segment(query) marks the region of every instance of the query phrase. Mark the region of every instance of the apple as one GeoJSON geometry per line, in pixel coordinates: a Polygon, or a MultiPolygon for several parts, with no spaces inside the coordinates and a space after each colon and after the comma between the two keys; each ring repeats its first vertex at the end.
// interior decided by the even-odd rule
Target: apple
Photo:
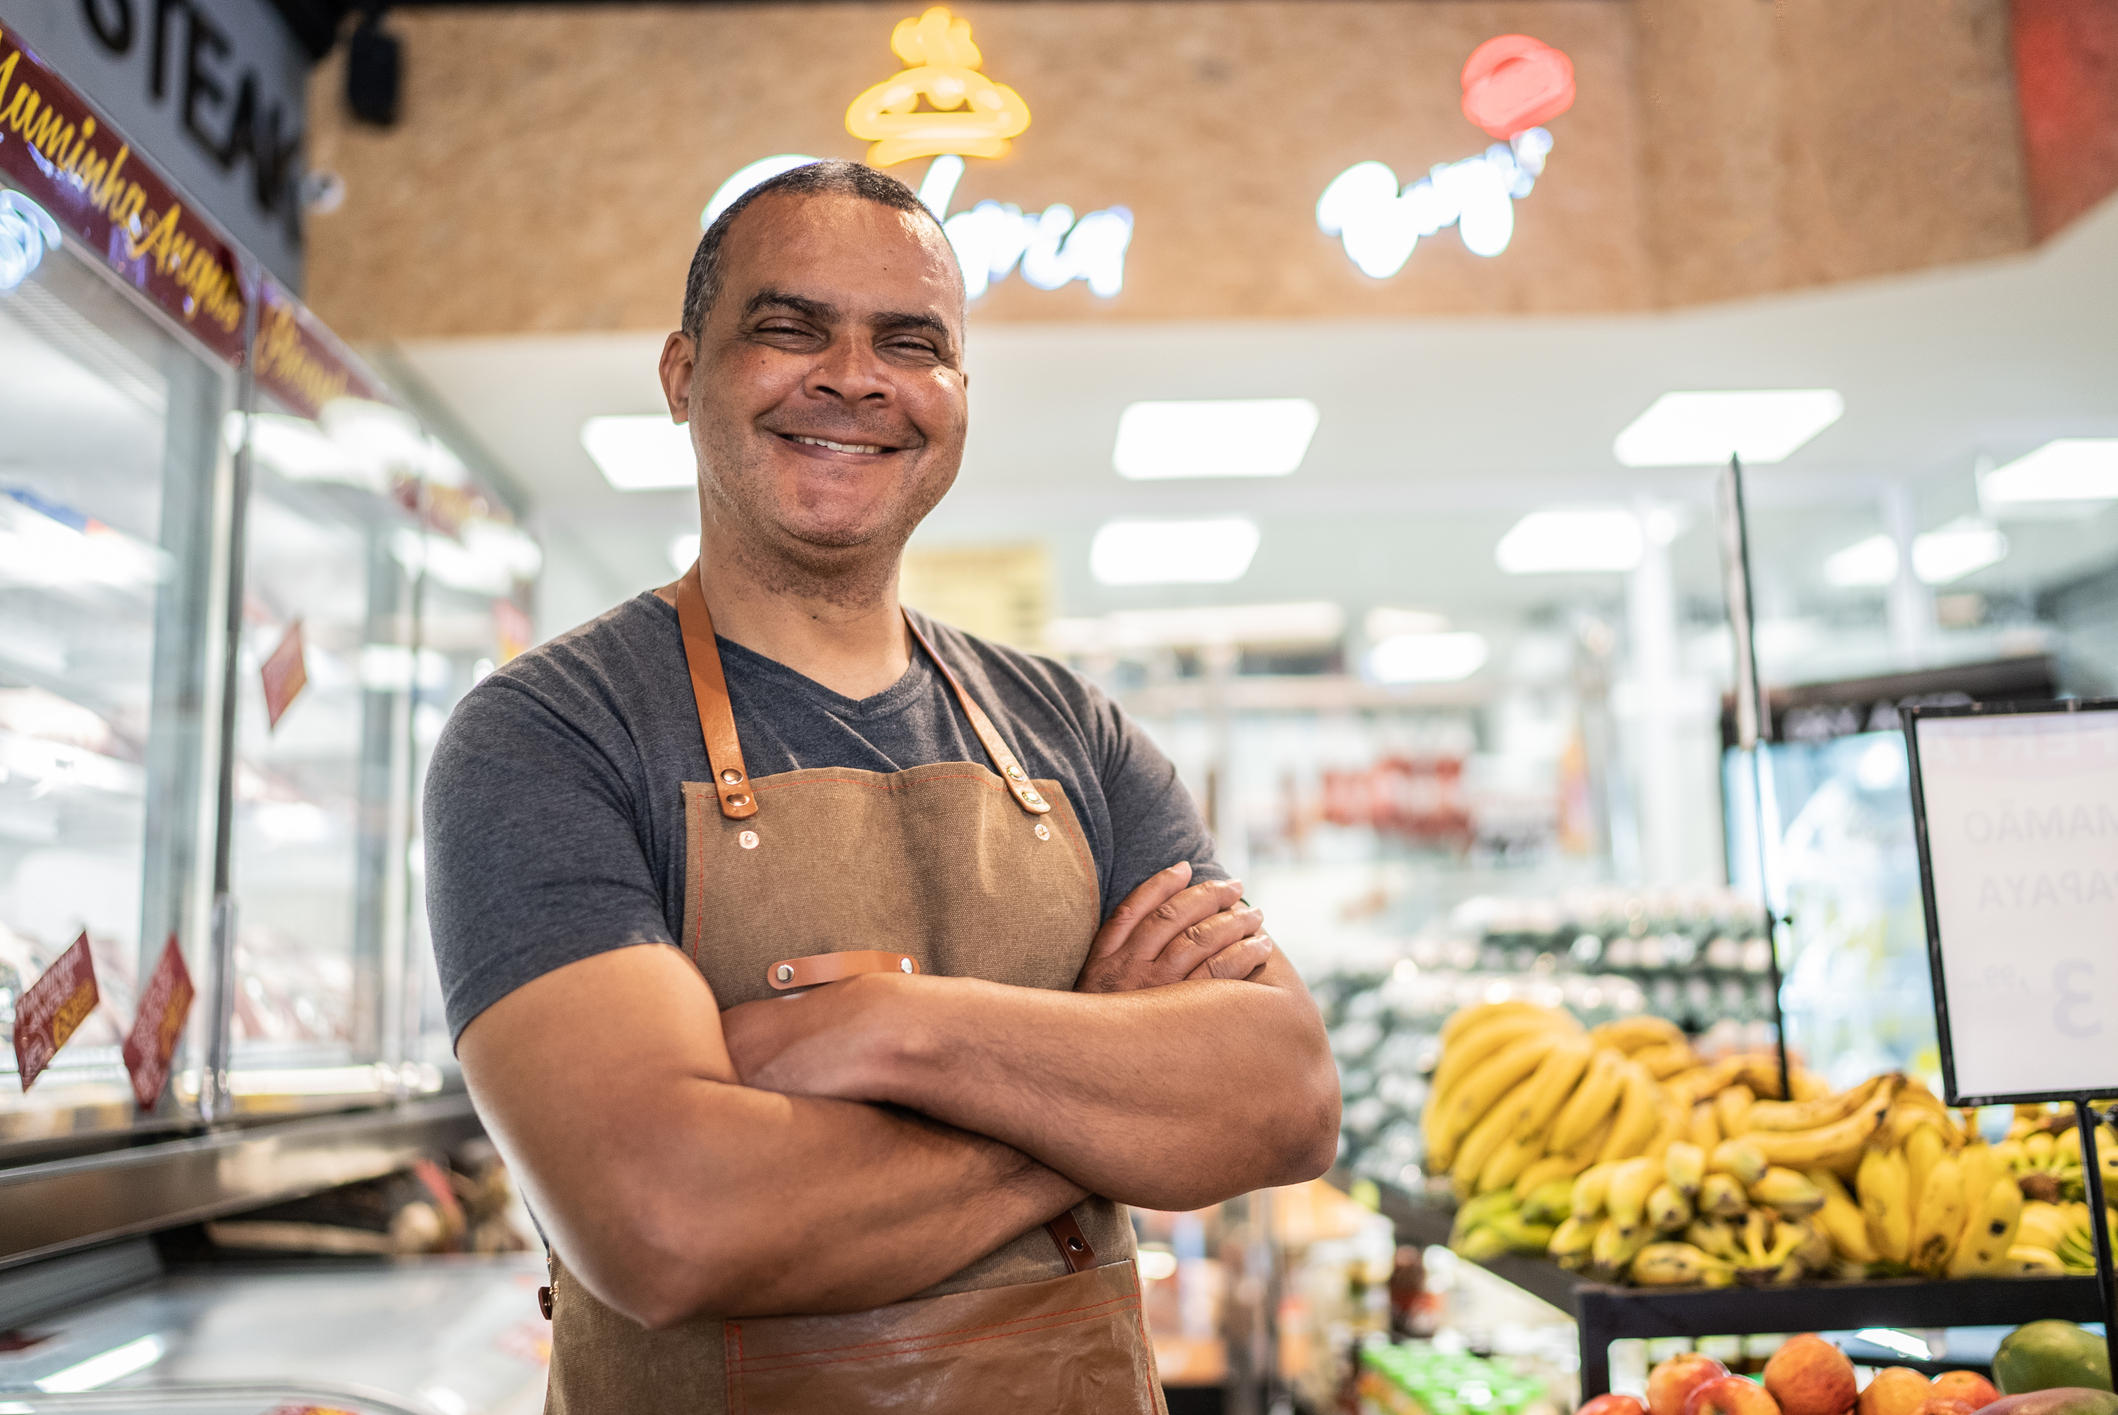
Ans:
{"type": "Polygon", "coordinates": [[[1781,1408],[1768,1390],[1748,1378],[1730,1375],[1717,1378],[1698,1386],[1688,1398],[1682,1415],[1783,1415],[1781,1408]]]}
{"type": "Polygon", "coordinates": [[[1651,1415],[1683,1415],[1688,1397],[1702,1384],[1729,1375],[1726,1366],[1716,1359],[1697,1352],[1687,1352],[1672,1357],[1656,1365],[1648,1377],[1646,1405],[1651,1415]]]}
{"type": "Polygon", "coordinates": [[[1959,1370],[1943,1373],[1932,1381],[1933,1392],[1963,1400],[1976,1411],[2000,1398],[1999,1393],[1992,1382],[1972,1371],[1959,1370]]]}
{"type": "Polygon", "coordinates": [[[1935,1389],[1924,1374],[1911,1368],[1899,1366],[1879,1370],[1865,1389],[1860,1392],[1857,1405],[1858,1415],[1916,1415],[1935,1389]]]}
{"type": "Polygon", "coordinates": [[[1580,1407],[1575,1415],[1647,1415],[1647,1407],[1635,1396],[1616,1394],[1606,1394],[1591,1399],[1580,1407]]]}
{"type": "Polygon", "coordinates": [[[1843,1415],[1857,1404],[1858,1387],[1852,1363],[1838,1348],[1812,1333],[1792,1337],[1771,1356],[1764,1369],[1764,1385],[1786,1415],[1843,1415]]]}

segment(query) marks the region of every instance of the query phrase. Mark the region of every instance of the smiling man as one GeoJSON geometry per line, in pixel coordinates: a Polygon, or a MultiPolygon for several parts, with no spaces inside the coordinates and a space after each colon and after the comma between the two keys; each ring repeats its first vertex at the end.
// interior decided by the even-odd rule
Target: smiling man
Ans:
{"type": "Polygon", "coordinates": [[[673,419],[689,424],[699,467],[701,561],[682,578],[512,661],[464,699],[436,747],[425,803],[430,918],[458,1050],[479,1111],[513,1168],[552,1246],[553,1411],[1147,1411],[1160,1409],[1124,1203],[1183,1209],[1319,1174],[1334,1156],[1339,1092],[1320,1021],[1298,978],[1216,863],[1196,809],[1164,756],[1099,691],[1058,665],[969,637],[898,605],[902,546],[957,476],[967,424],[963,285],[947,239],[908,187],[860,165],[833,161],[775,177],[726,210],[702,239],[660,373],[673,419]]]}

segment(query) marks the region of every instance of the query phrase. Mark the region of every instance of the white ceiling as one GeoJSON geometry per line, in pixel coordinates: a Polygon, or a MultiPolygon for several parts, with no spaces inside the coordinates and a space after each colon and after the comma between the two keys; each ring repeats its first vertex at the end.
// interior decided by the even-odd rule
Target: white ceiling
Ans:
{"type": "MultiPolygon", "coordinates": [[[[1433,606],[1465,624],[1512,622],[1536,607],[1619,595],[1617,577],[1506,577],[1493,565],[1492,546],[1520,513],[1541,506],[1659,496],[1694,508],[1674,549],[1681,591],[1716,596],[1709,471],[1627,471],[1611,456],[1612,437],[1659,394],[1673,389],[1833,387],[1845,395],[1846,415],[1782,465],[1757,469],[1751,483],[1761,603],[1767,608],[1830,599],[1817,574],[1824,556],[1879,529],[1878,493],[1893,482],[1915,487],[1923,529],[1972,508],[1970,468],[1981,453],[2003,461],[2054,436],[2118,434],[2118,205],[2113,201],[2031,256],[1729,305],[1645,317],[1444,319],[1363,323],[981,324],[974,311],[969,353],[974,427],[960,482],[920,534],[933,543],[1041,539],[1052,545],[1064,614],[1179,604],[1334,598],[1356,617],[1375,603],[1433,606]],[[1322,423],[1302,469],[1286,480],[1134,483],[1119,479],[1109,461],[1119,412],[1135,399],[1306,396],[1321,406],[1322,423]],[[1113,515],[1195,515],[1211,510],[1250,513],[1265,531],[1253,569],[1234,585],[1114,590],[1086,574],[1088,538],[1113,515]]],[[[659,412],[658,332],[419,342],[399,352],[533,495],[554,566],[543,591],[547,633],[666,578],[669,537],[696,524],[690,492],[615,493],[578,444],[578,425],[591,414],[659,412]]],[[[2082,522],[2008,525],[2014,552],[1965,584],[1989,589],[2043,583],[2118,556],[2118,515],[2082,522]]]]}

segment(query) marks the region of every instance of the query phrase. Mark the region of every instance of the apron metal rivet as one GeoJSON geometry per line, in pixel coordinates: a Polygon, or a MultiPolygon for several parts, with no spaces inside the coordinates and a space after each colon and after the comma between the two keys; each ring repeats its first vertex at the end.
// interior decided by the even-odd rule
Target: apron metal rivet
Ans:
{"type": "Polygon", "coordinates": [[[759,838],[756,832],[751,830],[743,830],[738,837],[738,842],[741,848],[748,850],[758,848],[759,838]]]}
{"type": "Polygon", "coordinates": [[[748,805],[750,797],[741,793],[731,793],[727,798],[728,805],[738,808],[748,805]]]}
{"type": "Polygon", "coordinates": [[[910,974],[914,972],[914,964],[911,958],[908,957],[900,959],[899,966],[900,971],[905,974],[910,974]]]}
{"type": "Polygon", "coordinates": [[[794,975],[793,970],[789,965],[782,964],[775,970],[777,980],[781,982],[791,981],[794,975]]]}
{"type": "Polygon", "coordinates": [[[1086,1246],[1083,1240],[1077,1237],[1072,1237],[1067,1240],[1069,1249],[1076,1252],[1084,1251],[1086,1246]]]}
{"type": "Polygon", "coordinates": [[[1007,774],[1012,780],[1021,781],[1025,779],[1025,774],[1019,766],[1011,765],[1007,769],[1007,774]]]}
{"type": "Polygon", "coordinates": [[[1024,792],[1021,798],[1026,804],[1035,807],[1043,804],[1043,798],[1035,791],[1024,792]]]}
{"type": "Polygon", "coordinates": [[[1040,822],[1034,828],[1034,833],[1039,840],[1048,840],[1050,836],[1049,828],[1044,824],[1040,822]]]}
{"type": "Polygon", "coordinates": [[[722,779],[725,783],[733,785],[743,780],[743,773],[730,767],[721,773],[722,779]]]}

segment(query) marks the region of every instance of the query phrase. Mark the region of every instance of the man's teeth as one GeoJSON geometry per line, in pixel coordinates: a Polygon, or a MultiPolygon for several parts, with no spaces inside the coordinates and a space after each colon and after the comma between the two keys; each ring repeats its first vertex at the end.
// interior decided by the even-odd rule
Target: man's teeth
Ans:
{"type": "Polygon", "coordinates": [[[792,441],[846,452],[874,454],[884,452],[884,448],[878,445],[850,444],[835,442],[820,438],[797,435],[789,435],[792,441]]]}

